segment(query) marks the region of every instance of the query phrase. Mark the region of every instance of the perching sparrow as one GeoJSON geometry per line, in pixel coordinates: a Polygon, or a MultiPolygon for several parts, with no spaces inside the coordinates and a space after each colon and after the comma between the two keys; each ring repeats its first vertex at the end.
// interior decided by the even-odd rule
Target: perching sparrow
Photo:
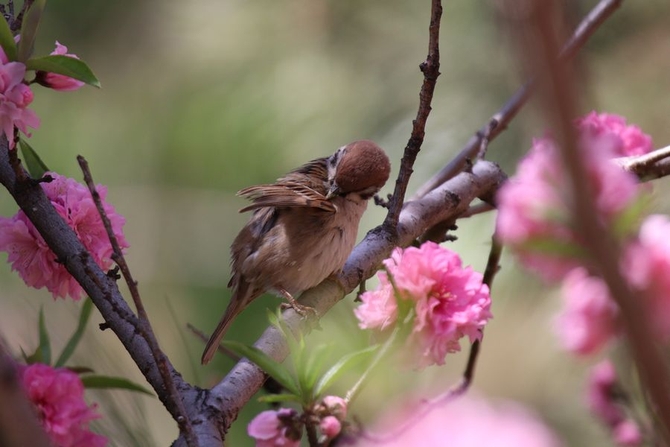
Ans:
{"type": "Polygon", "coordinates": [[[235,317],[256,298],[267,291],[284,297],[295,305],[294,296],[317,285],[333,273],[339,272],[353,248],[360,220],[369,199],[381,189],[389,177],[390,162],[383,150],[372,141],[360,140],[341,147],[331,156],[314,160],[289,173],[272,184],[252,186],[237,192],[241,196],[254,202],[239,212],[254,210],[249,222],[242,229],[231,246],[232,262],[232,276],[228,286],[233,288],[231,300],[220,322],[206,345],[201,361],[204,365],[212,359],[224,334],[235,317]]]}

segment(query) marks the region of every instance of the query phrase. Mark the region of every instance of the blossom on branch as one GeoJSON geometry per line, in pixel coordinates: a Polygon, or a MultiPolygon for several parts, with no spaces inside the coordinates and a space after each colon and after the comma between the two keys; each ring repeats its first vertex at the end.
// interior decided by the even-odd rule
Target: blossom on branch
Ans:
{"type": "MultiPolygon", "coordinates": [[[[81,81],[61,74],[39,71],[36,75],[36,82],[46,87],[59,91],[73,91],[81,88],[85,83],[81,81]]],[[[58,55],[67,56],[75,59],[79,59],[77,55],[67,53],[67,47],[56,41],[56,48],[50,55],[58,55]]]]}
{"type": "Polygon", "coordinates": [[[258,414],[249,424],[247,428],[248,435],[256,440],[256,447],[299,447],[301,435],[301,426],[299,432],[296,426],[297,413],[293,409],[282,408],[276,411],[272,410],[264,411],[258,414]]]}
{"type": "Polygon", "coordinates": [[[412,353],[419,368],[435,364],[442,365],[447,353],[460,351],[460,338],[467,336],[471,342],[481,339],[481,330],[492,316],[490,309],[491,302],[488,287],[482,283],[482,275],[469,267],[464,267],[458,254],[433,242],[426,242],[420,248],[410,247],[406,249],[396,248],[389,259],[384,260],[385,272],[379,272],[380,286],[375,290],[366,292],[361,296],[362,304],[355,311],[361,328],[382,330],[405,318],[398,315],[398,308],[412,310],[414,314],[409,342],[411,346],[408,350],[412,353]]]}
{"type": "MultiPolygon", "coordinates": [[[[0,251],[8,252],[8,261],[28,286],[40,289],[44,287],[51,292],[54,298],[68,296],[79,301],[84,291],[48,246],[24,212],[20,210],[10,218],[0,217],[0,251]]],[[[113,264],[111,257],[113,250],[98,211],[87,187],[69,178],[53,173],[46,173],[54,179],[50,182],[42,182],[41,186],[57,212],[72,229],[100,267],[107,271],[113,264]]],[[[104,209],[111,222],[112,229],[122,249],[129,247],[121,230],[126,220],[114,210],[113,206],[105,202],[107,190],[104,186],[98,186],[97,189],[103,202],[104,209]]]]}
{"type": "Polygon", "coordinates": [[[39,419],[51,441],[57,447],[103,447],[107,445],[106,437],[91,432],[88,428],[90,421],[101,417],[95,410],[95,405],[89,407],[84,400],[84,387],[78,375],[65,368],[53,368],[47,365],[38,363],[19,368],[20,380],[29,399],[35,407],[39,419]]]}
{"type": "Polygon", "coordinates": [[[569,351],[579,355],[593,354],[601,349],[621,331],[618,321],[619,312],[618,307],[611,298],[606,283],[599,277],[589,276],[585,269],[577,268],[568,274],[563,282],[562,291],[564,307],[557,319],[555,329],[564,348],[569,351]]]}
{"type": "Polygon", "coordinates": [[[613,440],[620,446],[637,446],[642,444],[643,438],[640,428],[637,423],[626,415],[624,397],[622,391],[620,390],[614,365],[607,359],[592,368],[588,378],[587,401],[590,410],[599,420],[611,430],[613,440]]]}
{"type": "Polygon", "coordinates": [[[33,93],[29,87],[24,82],[26,67],[23,63],[17,62],[10,62],[2,49],[0,49],[0,130],[8,140],[10,149],[13,149],[15,145],[14,130],[15,127],[28,136],[31,136],[28,127],[37,128],[41,122],[33,110],[26,108],[33,102],[33,93]]]}
{"type": "MultiPolygon", "coordinates": [[[[558,148],[551,138],[534,139],[530,152],[520,163],[516,175],[499,190],[497,197],[498,208],[497,235],[503,243],[510,245],[522,263],[548,281],[558,281],[575,267],[588,263],[583,243],[574,228],[571,192],[564,185],[568,184],[558,148]]],[[[635,177],[609,160],[619,155],[615,152],[621,143],[616,135],[609,133],[597,134],[585,131],[581,136],[578,143],[582,153],[589,187],[594,197],[595,207],[593,211],[604,225],[615,226],[638,199],[639,186],[635,177]]],[[[620,233],[628,232],[630,228],[621,228],[620,233]]]]}
{"type": "Polygon", "coordinates": [[[625,250],[622,270],[625,277],[640,297],[640,301],[645,303],[646,314],[656,335],[666,341],[670,338],[670,274],[670,220],[667,216],[657,215],[648,216],[643,222],[637,237],[625,250]]]}
{"type": "Polygon", "coordinates": [[[577,119],[575,123],[580,132],[585,133],[590,133],[594,136],[599,136],[607,134],[612,136],[619,141],[614,146],[615,156],[619,157],[624,156],[634,156],[646,154],[653,150],[653,144],[652,139],[649,135],[642,132],[638,126],[632,125],[628,125],[625,118],[619,115],[604,113],[599,114],[593,111],[583,117],[577,119]]]}

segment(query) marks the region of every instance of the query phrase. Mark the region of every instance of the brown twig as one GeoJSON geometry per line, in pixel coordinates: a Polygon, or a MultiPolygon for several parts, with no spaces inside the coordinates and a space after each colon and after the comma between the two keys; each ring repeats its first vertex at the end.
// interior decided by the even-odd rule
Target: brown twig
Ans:
{"type": "MultiPolygon", "coordinates": [[[[512,120],[523,107],[532,94],[535,86],[535,81],[531,78],[510,98],[468,142],[461,150],[458,155],[441,170],[419,188],[412,198],[420,198],[436,187],[463,170],[469,160],[475,157],[481,146],[483,136],[488,134],[488,140],[491,141],[504,131],[512,120]]],[[[623,0],[601,0],[580,23],[564,46],[559,58],[562,64],[571,59],[593,34],[612,14],[621,4],[623,0]]]]}
{"type": "Polygon", "coordinates": [[[419,106],[416,117],[413,121],[413,126],[410,138],[404,150],[399,172],[396,182],[394,191],[388,205],[388,210],[384,225],[392,234],[396,232],[399,217],[403,206],[407,188],[413,170],[413,166],[424,140],[426,123],[431,110],[431,104],[437,80],[440,74],[439,35],[442,12],[441,0],[431,0],[431,15],[429,29],[428,57],[420,66],[424,79],[419,95],[419,106]]]}
{"type": "MultiPolygon", "coordinates": [[[[610,230],[597,216],[594,195],[577,142],[576,132],[572,121],[577,111],[577,80],[571,66],[556,60],[557,48],[551,31],[555,18],[561,16],[559,12],[552,16],[551,8],[536,3],[533,7],[530,0],[524,5],[531,8],[528,36],[525,40],[524,56],[546,75],[542,91],[542,104],[555,135],[567,173],[572,199],[574,224],[586,245],[598,272],[607,284],[611,295],[621,310],[621,318],[625,328],[626,337],[642,383],[652,403],[652,411],[658,415],[658,434],[666,445],[670,445],[670,386],[667,366],[649,324],[649,317],[645,308],[639,305],[640,300],[634,294],[626,280],[622,277],[619,264],[622,252],[619,244],[610,230]]],[[[559,2],[553,2],[558,8],[559,2]]]]}
{"type": "MultiPolygon", "coordinates": [[[[16,17],[10,23],[10,28],[13,33],[17,34],[21,29],[24,17],[27,10],[31,7],[35,0],[25,0],[20,11],[16,17]]],[[[10,9],[10,13],[13,17],[14,12],[13,9],[13,2],[10,9]]]]}
{"type": "Polygon", "coordinates": [[[612,160],[624,169],[636,175],[642,180],[648,180],[660,178],[670,174],[670,146],[655,150],[649,153],[637,156],[623,157],[612,160]]]}
{"type": "Polygon", "coordinates": [[[175,418],[189,446],[197,446],[197,441],[189,418],[183,404],[181,395],[174,384],[168,366],[167,359],[160,347],[143,305],[139,291],[137,281],[133,277],[114,232],[112,226],[92,177],[88,163],[83,156],[78,155],[77,159],[84,176],[84,180],[88,187],[103,223],[113,249],[113,259],[119,267],[130,292],[139,316],[138,327],[142,335],[146,340],[163,380],[164,385],[178,412],[175,418]]]}

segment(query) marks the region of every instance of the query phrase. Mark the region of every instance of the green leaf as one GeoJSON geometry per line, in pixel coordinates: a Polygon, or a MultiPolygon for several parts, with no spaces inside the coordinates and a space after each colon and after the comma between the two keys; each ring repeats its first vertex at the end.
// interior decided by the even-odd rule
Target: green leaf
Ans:
{"type": "Polygon", "coordinates": [[[49,169],[30,145],[21,138],[19,141],[19,146],[23,155],[27,169],[32,177],[37,179],[42,177],[49,169]]]}
{"type": "Polygon", "coordinates": [[[86,63],[79,59],[73,57],[62,55],[50,55],[31,59],[26,62],[27,69],[31,70],[55,73],[73,78],[95,87],[100,88],[101,84],[86,63]]]}
{"type": "Polygon", "coordinates": [[[43,309],[41,306],[39,316],[38,330],[39,332],[39,347],[38,349],[40,353],[41,362],[50,365],[51,363],[51,350],[49,336],[46,327],[43,309]]]}
{"type": "Polygon", "coordinates": [[[345,372],[353,367],[357,363],[363,360],[367,356],[374,352],[379,347],[375,345],[347,355],[343,357],[322,376],[315,387],[314,394],[317,397],[321,395],[331,384],[345,372]]]}
{"type": "Polygon", "coordinates": [[[78,324],[76,330],[70,338],[55,364],[54,367],[60,367],[64,366],[71,356],[76,348],[82,337],[86,328],[87,323],[91,314],[93,307],[92,301],[88,297],[84,301],[80,314],[78,324]]]}
{"type": "Polygon", "coordinates": [[[280,403],[291,402],[302,403],[300,396],[294,394],[286,393],[280,394],[272,394],[264,395],[258,398],[258,402],[269,403],[280,403]]]}
{"type": "Polygon", "coordinates": [[[316,396],[311,395],[315,385],[323,370],[323,366],[331,355],[333,345],[327,344],[317,346],[312,352],[307,355],[307,360],[300,370],[297,371],[302,388],[310,394],[310,398],[312,399],[316,396]]]}
{"type": "Polygon", "coordinates": [[[37,32],[45,6],[47,0],[35,0],[24,16],[18,47],[17,61],[24,62],[28,60],[33,50],[37,32]]]}
{"type": "Polygon", "coordinates": [[[97,375],[85,375],[80,378],[85,388],[106,389],[123,389],[143,393],[154,397],[154,394],[146,388],[127,379],[122,377],[117,377],[97,375]]]}
{"type": "Polygon", "coordinates": [[[83,366],[69,366],[65,368],[75,373],[80,375],[83,374],[87,374],[95,372],[92,368],[83,366]]]}
{"type": "Polygon", "coordinates": [[[577,244],[564,241],[549,237],[535,237],[520,245],[525,250],[542,254],[565,258],[585,258],[587,254],[583,247],[578,246],[577,244]]]}
{"type": "Polygon", "coordinates": [[[4,51],[9,61],[15,61],[17,57],[17,47],[12,33],[6,20],[0,18],[0,45],[4,51]]]}
{"type": "Polygon", "coordinates": [[[271,358],[261,350],[251,346],[247,346],[241,343],[232,341],[223,341],[222,344],[229,349],[240,356],[245,357],[257,365],[289,391],[297,395],[300,395],[298,384],[292,374],[283,365],[271,358]]]}

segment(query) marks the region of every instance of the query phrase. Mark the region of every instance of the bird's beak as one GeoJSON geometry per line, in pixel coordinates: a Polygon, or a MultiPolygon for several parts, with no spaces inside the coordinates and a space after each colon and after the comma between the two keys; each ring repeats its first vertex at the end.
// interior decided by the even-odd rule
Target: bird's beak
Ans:
{"type": "Polygon", "coordinates": [[[340,194],[340,190],[338,185],[334,183],[333,183],[330,187],[326,195],[326,199],[329,200],[336,196],[340,194]]]}

